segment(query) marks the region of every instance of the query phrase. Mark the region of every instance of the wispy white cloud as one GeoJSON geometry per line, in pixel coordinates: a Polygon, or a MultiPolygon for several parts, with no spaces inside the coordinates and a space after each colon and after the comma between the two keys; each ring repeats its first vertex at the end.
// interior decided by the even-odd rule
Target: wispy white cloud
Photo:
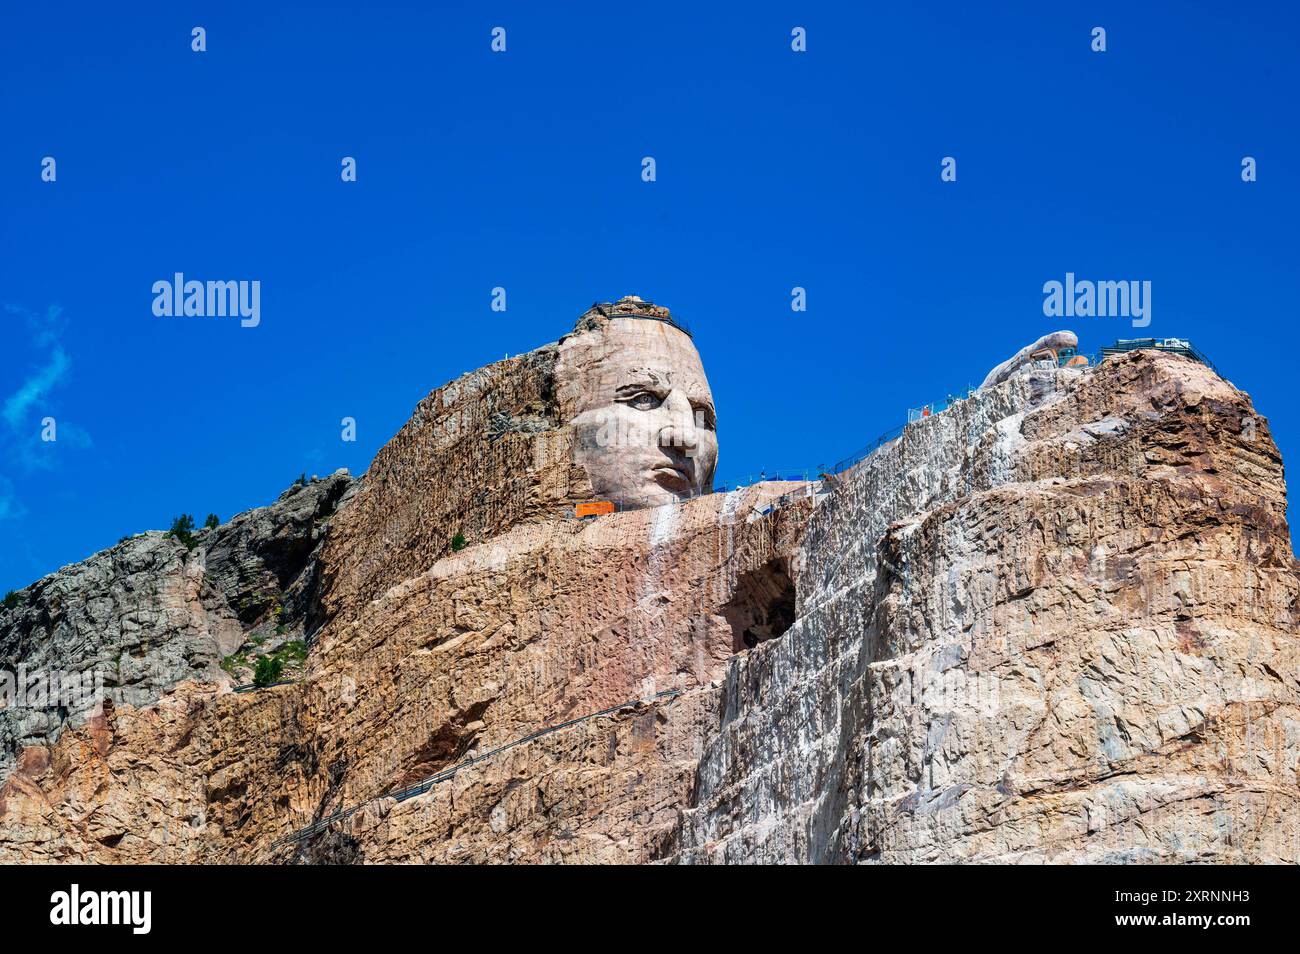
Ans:
{"type": "MultiPolygon", "coordinates": [[[[40,314],[18,306],[6,305],[4,309],[14,321],[26,324],[31,348],[37,355],[36,367],[0,405],[0,417],[11,433],[0,445],[7,452],[0,461],[0,465],[18,472],[27,472],[52,469],[59,462],[58,447],[83,449],[93,445],[90,434],[69,422],[57,421],[57,441],[42,440],[43,418],[52,415],[48,401],[50,393],[68,380],[73,363],[61,340],[64,328],[61,308],[53,305],[40,314]]],[[[17,497],[12,482],[0,482],[0,520],[21,516],[25,511],[17,497]]],[[[8,334],[11,340],[19,338],[19,332],[15,329],[8,334]]]]}
{"type": "Polygon", "coordinates": [[[30,407],[66,378],[71,366],[70,360],[61,345],[55,344],[48,360],[9,397],[5,401],[2,413],[10,428],[19,429],[24,422],[30,407]]]}

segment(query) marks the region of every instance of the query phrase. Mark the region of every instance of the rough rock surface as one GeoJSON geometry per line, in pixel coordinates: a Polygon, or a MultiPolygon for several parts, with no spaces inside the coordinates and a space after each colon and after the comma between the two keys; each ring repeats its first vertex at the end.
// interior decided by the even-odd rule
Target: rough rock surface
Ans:
{"type": "Polygon", "coordinates": [[[729,675],[723,725],[708,742],[675,857],[692,861],[1296,861],[1300,731],[1297,637],[1299,582],[1286,521],[1281,457],[1246,398],[1205,367],[1184,358],[1137,352],[1090,370],[1025,373],[919,423],[850,473],[813,516],[804,539],[798,623],[779,641],[738,659],[729,675]]]}
{"type": "Polygon", "coordinates": [[[1281,458],[1247,398],[1203,366],[1178,356],[1135,351],[1085,371],[1028,369],[906,429],[902,437],[825,485],[771,484],[581,523],[561,509],[582,487],[565,454],[538,458],[538,441],[565,444],[565,429],[509,431],[518,446],[493,441],[495,414],[548,416],[532,354],[504,372],[518,391],[490,400],[473,380],[427,401],[336,516],[320,558],[321,625],[300,683],[242,695],[207,677],[177,685],[152,704],[110,704],[89,723],[27,749],[0,793],[0,860],[389,862],[394,861],[796,862],[1296,860],[1300,705],[1296,643],[1300,575],[1290,549],[1281,458]],[[472,497],[449,475],[491,459],[503,470],[480,472],[482,497],[472,497]],[[477,755],[485,757],[402,801],[393,794],[477,755]],[[296,843],[283,836],[354,806],[358,810],[296,843]],[[471,546],[450,553],[448,532],[464,525],[471,546]]]}
{"type": "Polygon", "coordinates": [[[558,346],[550,345],[472,372],[432,392],[418,404],[410,421],[378,452],[357,492],[335,521],[321,560],[321,617],[312,624],[358,609],[393,586],[427,569],[433,562],[450,554],[457,533],[471,545],[486,540],[519,522],[559,515],[568,504],[592,496],[584,471],[572,463],[571,432],[560,425],[555,379],[558,346]]]}
{"type": "Polygon", "coordinates": [[[805,495],[761,519],[757,513],[793,484],[778,484],[585,522],[570,519],[518,526],[489,544],[465,549],[385,594],[354,621],[327,626],[314,645],[305,681],[249,695],[186,683],[152,708],[107,707],[103,718],[62,737],[54,749],[32,748],[0,794],[0,857],[118,861],[283,860],[647,860],[661,854],[692,786],[702,724],[716,722],[714,681],[723,676],[739,638],[727,616],[713,611],[730,603],[741,582],[789,551],[813,501],[805,495]],[[296,847],[272,848],[274,839],[335,810],[392,792],[482,750],[622,702],[636,703],[621,713],[583,723],[484,762],[423,798],[401,803],[372,842],[334,832],[296,847]],[[638,700],[677,689],[684,695],[642,706],[638,700]]]}
{"type": "MultiPolygon", "coordinates": [[[[248,511],[215,529],[197,531],[195,549],[189,550],[176,538],[157,531],[136,535],[105,551],[49,575],[19,593],[19,606],[0,610],[0,668],[15,674],[21,664],[31,674],[47,669],[78,675],[100,673],[105,697],[118,705],[146,706],[182,681],[229,682],[220,662],[260,629],[281,628],[281,633],[300,633],[313,593],[314,554],[330,515],[353,481],[344,471],[324,479],[290,487],[274,505],[248,511]]],[[[74,708],[0,708],[0,781],[7,776],[21,747],[52,742],[66,724],[79,725],[87,714],[74,708]]]]}

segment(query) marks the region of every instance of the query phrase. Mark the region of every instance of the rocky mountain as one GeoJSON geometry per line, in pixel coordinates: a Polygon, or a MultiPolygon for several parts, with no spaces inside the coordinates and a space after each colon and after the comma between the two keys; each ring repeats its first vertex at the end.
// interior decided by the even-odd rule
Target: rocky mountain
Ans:
{"type": "MultiPolygon", "coordinates": [[[[53,573],[15,595],[12,607],[0,608],[0,668],[12,673],[58,672],[64,680],[97,677],[104,696],[115,705],[148,706],[183,681],[234,685],[221,663],[256,645],[270,650],[290,639],[301,639],[314,592],[315,554],[332,511],[354,481],[344,472],[288,488],[274,505],[245,512],[223,526],[196,531],[192,550],[177,537],[155,531],[126,538],[115,547],[53,573]]],[[[80,725],[87,713],[78,705],[0,708],[0,781],[8,775],[21,748],[52,743],[66,725],[80,725]]]]}
{"type": "Polygon", "coordinates": [[[1287,527],[1282,463],[1265,425],[1240,392],[1189,358],[1138,351],[1084,372],[1031,370],[906,429],[903,436],[852,470],[810,517],[800,542],[799,619],[781,639],[735,659],[724,685],[721,725],[707,732],[690,805],[684,808],[672,858],[694,861],[1296,862],[1300,581],[1287,527]]]}
{"type": "Polygon", "coordinates": [[[1299,568],[1291,552],[1281,456],[1248,398],[1204,365],[1178,355],[1136,350],[1087,369],[1025,360],[967,399],[917,422],[848,471],[813,482],[768,482],[578,520],[572,508],[612,481],[642,478],[604,465],[587,425],[598,388],[616,388],[618,412],[694,414],[667,427],[692,452],[650,471],[663,486],[685,488],[714,429],[708,386],[681,393],[684,331],[629,299],[586,315],[572,337],[468,375],[431,394],[358,482],[338,473],[235,520],[191,551],[158,533],[135,539],[36,583],[21,610],[0,617],[0,648],[5,660],[124,667],[107,702],[81,722],[13,723],[8,739],[24,746],[0,792],[0,861],[195,862],[774,862],[875,863],[949,861],[1296,862],[1300,753],[1299,568]],[[294,684],[237,693],[219,663],[275,624],[312,639],[294,684]],[[643,357],[624,360],[631,334],[647,336],[643,357]]]}

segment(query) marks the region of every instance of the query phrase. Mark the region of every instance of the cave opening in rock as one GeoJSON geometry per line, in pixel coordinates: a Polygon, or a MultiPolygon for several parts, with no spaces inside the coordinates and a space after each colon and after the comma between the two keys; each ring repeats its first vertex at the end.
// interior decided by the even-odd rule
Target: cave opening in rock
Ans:
{"type": "Polygon", "coordinates": [[[731,600],[720,609],[731,627],[733,653],[751,649],[761,643],[782,636],[794,622],[796,609],[796,591],[785,559],[775,558],[755,569],[741,574],[731,600]]]}

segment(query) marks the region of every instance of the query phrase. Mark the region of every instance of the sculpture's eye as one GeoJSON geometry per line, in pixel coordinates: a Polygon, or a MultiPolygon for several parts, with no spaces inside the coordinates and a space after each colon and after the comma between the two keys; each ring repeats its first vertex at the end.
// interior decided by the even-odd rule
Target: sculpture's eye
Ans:
{"type": "Polygon", "coordinates": [[[706,404],[696,404],[693,408],[693,414],[696,427],[709,430],[716,430],[716,416],[713,408],[706,404]]]}
{"type": "Polygon", "coordinates": [[[631,397],[627,403],[634,408],[641,410],[651,410],[660,406],[663,402],[663,398],[657,395],[647,391],[641,391],[631,397]]]}

